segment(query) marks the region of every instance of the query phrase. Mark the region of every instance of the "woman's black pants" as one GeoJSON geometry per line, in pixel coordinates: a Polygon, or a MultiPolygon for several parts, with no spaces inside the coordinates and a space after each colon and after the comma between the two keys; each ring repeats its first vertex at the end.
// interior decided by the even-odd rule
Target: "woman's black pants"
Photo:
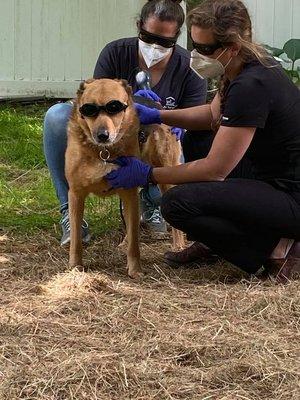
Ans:
{"type": "MultiPolygon", "coordinates": [[[[220,256],[246,271],[250,273],[255,273],[271,254],[281,238],[291,238],[300,240],[300,194],[298,194],[297,201],[290,195],[264,182],[254,179],[251,162],[245,156],[224,182],[210,182],[190,183],[174,187],[165,194],[162,199],[161,209],[164,217],[170,224],[186,233],[189,239],[204,243],[220,256]]],[[[185,161],[187,162],[206,157],[210,149],[214,136],[211,131],[187,131],[182,144],[185,161]]]]}
{"type": "Polygon", "coordinates": [[[239,178],[229,178],[221,182],[209,182],[189,183],[175,186],[163,195],[161,206],[162,215],[172,226],[186,233],[191,240],[202,242],[218,255],[249,273],[255,273],[271,254],[281,238],[292,238],[300,241],[300,204],[289,194],[275,188],[267,183],[253,179],[239,178]]]}

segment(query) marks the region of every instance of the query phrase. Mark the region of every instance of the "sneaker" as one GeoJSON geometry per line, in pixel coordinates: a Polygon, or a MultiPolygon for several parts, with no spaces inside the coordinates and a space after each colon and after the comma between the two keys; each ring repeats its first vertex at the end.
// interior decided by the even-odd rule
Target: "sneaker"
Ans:
{"type": "MultiPolygon", "coordinates": [[[[70,242],[70,224],[68,211],[65,211],[60,221],[62,232],[61,242],[60,243],[62,247],[70,242]]],[[[89,230],[88,223],[84,220],[83,219],[82,228],[82,242],[86,244],[90,241],[91,237],[89,230]]]]}
{"type": "Polygon", "coordinates": [[[156,233],[160,233],[164,234],[167,233],[167,225],[162,216],[160,211],[160,207],[157,207],[142,214],[142,221],[146,226],[148,228],[154,232],[156,233]]]}
{"type": "Polygon", "coordinates": [[[141,222],[148,228],[154,232],[159,233],[163,233],[163,234],[167,233],[167,225],[162,216],[160,210],[160,206],[153,202],[151,196],[150,198],[149,191],[144,187],[140,192],[141,217],[141,222]]]}

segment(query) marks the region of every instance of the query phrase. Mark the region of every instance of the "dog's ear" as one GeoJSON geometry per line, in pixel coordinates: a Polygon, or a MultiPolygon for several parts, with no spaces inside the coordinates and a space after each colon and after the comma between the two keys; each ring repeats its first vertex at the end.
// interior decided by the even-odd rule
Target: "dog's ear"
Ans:
{"type": "Polygon", "coordinates": [[[87,85],[93,82],[96,79],[91,78],[81,82],[79,88],[77,92],[77,95],[80,97],[83,93],[86,87],[86,85],[87,85]]]}
{"type": "Polygon", "coordinates": [[[95,79],[91,78],[88,79],[84,82],[87,84],[89,84],[95,81],[95,79]]]}
{"type": "Polygon", "coordinates": [[[120,82],[123,87],[126,91],[129,97],[133,96],[132,95],[132,89],[130,85],[129,85],[127,80],[123,79],[119,80],[116,81],[120,82]]]}
{"type": "Polygon", "coordinates": [[[85,81],[82,81],[80,84],[79,89],[77,91],[77,96],[80,97],[83,93],[85,89],[85,81]]]}

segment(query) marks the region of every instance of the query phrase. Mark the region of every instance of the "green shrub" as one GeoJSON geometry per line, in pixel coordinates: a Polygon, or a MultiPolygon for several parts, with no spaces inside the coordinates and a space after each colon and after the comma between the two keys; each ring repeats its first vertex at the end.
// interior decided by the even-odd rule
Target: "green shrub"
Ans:
{"type": "Polygon", "coordinates": [[[300,67],[296,65],[296,61],[300,60],[300,39],[290,39],[284,44],[283,49],[272,47],[265,44],[265,47],[269,53],[278,58],[281,62],[285,62],[291,64],[291,68],[284,68],[288,75],[297,86],[300,86],[300,67]]]}

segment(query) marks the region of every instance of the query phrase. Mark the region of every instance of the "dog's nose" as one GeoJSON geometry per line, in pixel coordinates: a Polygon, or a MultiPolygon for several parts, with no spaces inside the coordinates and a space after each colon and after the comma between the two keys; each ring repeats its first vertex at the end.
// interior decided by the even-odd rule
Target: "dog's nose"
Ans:
{"type": "Polygon", "coordinates": [[[98,132],[97,135],[98,141],[104,143],[102,142],[106,142],[109,138],[109,133],[105,128],[101,128],[98,132]]]}

